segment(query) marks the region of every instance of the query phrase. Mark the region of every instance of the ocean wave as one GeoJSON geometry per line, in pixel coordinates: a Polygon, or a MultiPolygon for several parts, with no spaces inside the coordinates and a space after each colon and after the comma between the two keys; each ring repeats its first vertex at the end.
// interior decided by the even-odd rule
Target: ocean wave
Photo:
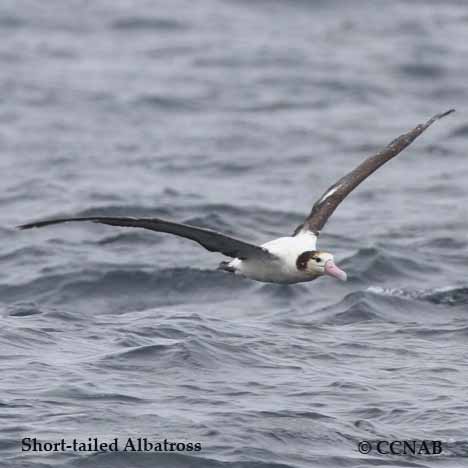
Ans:
{"type": "Polygon", "coordinates": [[[436,273],[441,270],[436,264],[428,262],[424,262],[403,254],[399,255],[388,252],[380,248],[360,248],[356,254],[343,260],[342,265],[345,270],[349,271],[348,277],[350,281],[382,282],[391,278],[405,278],[421,274],[436,273]]]}
{"type": "Polygon", "coordinates": [[[372,286],[367,289],[372,293],[386,296],[397,297],[427,301],[435,304],[455,306],[463,305],[468,303],[468,287],[453,287],[449,286],[445,287],[428,290],[414,290],[398,288],[384,288],[382,287],[372,286]]]}
{"type": "Polygon", "coordinates": [[[150,466],[177,468],[298,468],[293,464],[289,464],[251,460],[243,461],[219,461],[202,455],[198,456],[188,455],[177,453],[168,453],[118,452],[112,453],[108,453],[91,455],[71,461],[67,466],[78,468],[94,468],[98,466],[101,468],[127,468],[131,465],[134,468],[147,468],[150,466]]]}
{"type": "Polygon", "coordinates": [[[261,368],[292,368],[286,359],[281,359],[273,356],[269,357],[253,349],[248,349],[242,344],[234,344],[226,340],[220,340],[217,335],[207,334],[200,326],[184,323],[173,324],[178,331],[186,336],[180,339],[171,339],[153,338],[151,344],[146,344],[108,353],[99,357],[91,364],[101,367],[108,367],[114,369],[134,369],[138,368],[167,369],[185,368],[210,370],[240,365],[249,367],[253,366],[261,368]]]}
{"type": "Polygon", "coordinates": [[[13,249],[1,255],[0,256],[0,262],[5,262],[9,261],[16,260],[21,257],[28,257],[36,259],[42,259],[46,258],[49,254],[46,248],[41,246],[24,246],[18,247],[18,249],[15,245],[13,249]]]}
{"type": "MultiPolygon", "coordinates": [[[[125,312],[131,304],[139,303],[141,309],[157,305],[184,303],[189,297],[191,302],[204,302],[209,291],[210,300],[215,301],[224,297],[227,291],[241,291],[252,287],[252,283],[217,270],[205,270],[187,267],[183,268],[169,268],[157,270],[144,270],[137,268],[122,269],[117,267],[112,269],[106,267],[104,271],[96,270],[86,270],[61,274],[44,275],[22,284],[9,285],[5,284],[0,285],[0,293],[4,301],[13,304],[23,301],[24,291],[28,289],[28,297],[43,305],[67,304],[75,300],[75,308],[83,301],[88,302],[88,306],[92,307],[92,300],[99,300],[103,311],[125,312]]],[[[23,313],[18,308],[18,313],[23,313]]]]}
{"type": "Polygon", "coordinates": [[[84,383],[79,385],[68,383],[55,386],[51,384],[48,389],[38,392],[43,397],[62,399],[74,399],[79,401],[100,400],[134,404],[143,403],[147,400],[127,394],[105,391],[106,392],[98,391],[93,383],[84,383]]]}
{"type": "Polygon", "coordinates": [[[468,287],[459,288],[447,289],[440,291],[436,291],[428,293],[423,297],[423,299],[436,304],[454,306],[464,305],[468,303],[468,287]]]}
{"type": "Polygon", "coordinates": [[[111,23],[111,28],[115,30],[130,31],[147,31],[145,30],[167,32],[184,30],[188,28],[187,24],[173,18],[149,17],[135,16],[133,17],[120,18],[115,20],[111,23]]]}
{"type": "Polygon", "coordinates": [[[366,290],[352,292],[345,296],[344,299],[336,303],[322,308],[315,312],[314,315],[320,323],[338,325],[343,325],[362,322],[376,322],[397,323],[402,322],[406,323],[411,318],[412,321],[421,320],[428,321],[430,318],[437,317],[438,311],[429,309],[421,310],[420,301],[427,300],[425,295],[399,289],[375,287],[370,287],[366,290]]]}
{"type": "MultiPolygon", "coordinates": [[[[321,323],[332,325],[343,325],[362,322],[373,321],[387,321],[381,308],[377,307],[371,296],[361,292],[355,292],[347,295],[343,300],[336,304],[324,308],[318,311],[317,315],[321,323]]],[[[387,319],[391,320],[389,316],[387,319]]]]}
{"type": "Polygon", "coordinates": [[[432,63],[409,63],[403,64],[399,66],[399,70],[402,74],[419,79],[443,79],[444,74],[446,73],[446,69],[442,66],[432,63]]]}
{"type": "Polygon", "coordinates": [[[6,310],[6,315],[13,317],[28,317],[34,315],[42,314],[43,310],[34,303],[27,302],[23,303],[20,302],[15,304],[9,305],[6,310]]]}
{"type": "Polygon", "coordinates": [[[206,104],[206,96],[201,96],[198,98],[191,96],[170,96],[166,94],[163,95],[159,94],[151,94],[148,93],[144,94],[140,94],[132,99],[132,104],[138,106],[145,106],[166,111],[185,111],[185,112],[201,110],[206,104]]]}
{"type": "Polygon", "coordinates": [[[0,15],[0,29],[17,29],[25,26],[27,24],[26,23],[23,18],[20,18],[16,16],[4,14],[0,15]]]}

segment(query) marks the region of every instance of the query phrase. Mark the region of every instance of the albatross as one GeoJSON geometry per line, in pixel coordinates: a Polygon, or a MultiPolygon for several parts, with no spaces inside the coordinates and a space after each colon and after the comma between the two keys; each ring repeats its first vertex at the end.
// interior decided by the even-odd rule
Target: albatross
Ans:
{"type": "Polygon", "coordinates": [[[257,245],[208,229],[156,218],[114,217],[103,216],[59,218],[33,222],[19,226],[22,230],[47,226],[60,223],[88,221],[111,226],[133,227],[171,234],[195,241],[210,252],[219,252],[233,260],[220,262],[218,269],[254,280],[264,282],[287,284],[311,281],[325,275],[346,281],[348,275],[335,264],[334,257],[330,252],[317,250],[317,239],[326,222],[341,202],[363,181],[385,163],[399,154],[436,121],[452,113],[454,108],[434,116],[426,122],[399,136],[379,152],[365,160],[353,170],[340,179],[330,187],[325,192],[315,203],[305,221],[297,227],[291,235],[272,240],[261,245],[257,245]]]}

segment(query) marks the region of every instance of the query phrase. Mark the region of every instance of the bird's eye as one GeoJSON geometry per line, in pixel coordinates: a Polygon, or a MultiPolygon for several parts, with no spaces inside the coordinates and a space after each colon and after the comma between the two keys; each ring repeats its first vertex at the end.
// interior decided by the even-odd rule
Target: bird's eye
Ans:
{"type": "Polygon", "coordinates": [[[319,258],[315,258],[315,261],[318,263],[322,262],[321,261],[321,259],[319,258]]]}

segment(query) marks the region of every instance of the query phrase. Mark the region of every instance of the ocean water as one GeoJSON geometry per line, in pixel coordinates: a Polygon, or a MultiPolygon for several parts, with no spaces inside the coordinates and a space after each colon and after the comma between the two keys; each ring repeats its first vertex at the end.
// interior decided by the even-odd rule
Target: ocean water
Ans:
{"type": "Polygon", "coordinates": [[[464,1],[212,0],[133,1],[129,0],[3,0],[0,4],[0,386],[0,467],[160,467],[165,468],[462,467],[468,458],[468,211],[468,83],[468,7],[464,1]],[[434,125],[408,149],[365,182],[339,207],[321,235],[319,247],[332,253],[350,278],[346,284],[328,278],[289,287],[257,283],[214,270],[222,256],[210,253],[189,241],[145,231],[84,224],[20,232],[14,226],[36,219],[66,215],[158,216],[208,227],[258,243],[290,233],[328,186],[399,134],[452,106],[458,112],[434,125]],[[201,450],[24,451],[23,437],[45,442],[97,439],[109,443],[117,439],[121,450],[128,439],[201,445],[201,450]],[[444,446],[441,455],[359,453],[359,441],[440,440],[444,446]]]}

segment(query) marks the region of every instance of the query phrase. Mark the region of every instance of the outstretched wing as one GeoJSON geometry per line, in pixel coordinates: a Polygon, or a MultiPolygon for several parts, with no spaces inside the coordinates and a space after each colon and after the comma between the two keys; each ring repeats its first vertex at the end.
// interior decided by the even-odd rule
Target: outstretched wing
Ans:
{"type": "Polygon", "coordinates": [[[320,231],[326,223],[328,219],[345,197],[364,180],[385,163],[396,156],[407,147],[433,123],[451,113],[454,112],[454,108],[443,113],[437,114],[425,123],[417,126],[413,129],[395,139],[391,143],[378,153],[372,156],[367,159],[352,171],[343,177],[330,187],[314,205],[310,213],[303,224],[297,227],[294,233],[295,236],[302,231],[311,231],[318,235],[320,231]]]}
{"type": "Polygon", "coordinates": [[[70,222],[87,221],[114,226],[133,227],[142,228],[160,232],[168,233],[193,240],[211,252],[219,252],[229,257],[242,259],[253,258],[270,259],[275,258],[269,252],[261,247],[224,235],[212,230],[168,221],[157,218],[106,217],[77,217],[73,218],[68,218],[54,219],[29,223],[17,227],[23,229],[37,228],[60,223],[70,222]]]}

